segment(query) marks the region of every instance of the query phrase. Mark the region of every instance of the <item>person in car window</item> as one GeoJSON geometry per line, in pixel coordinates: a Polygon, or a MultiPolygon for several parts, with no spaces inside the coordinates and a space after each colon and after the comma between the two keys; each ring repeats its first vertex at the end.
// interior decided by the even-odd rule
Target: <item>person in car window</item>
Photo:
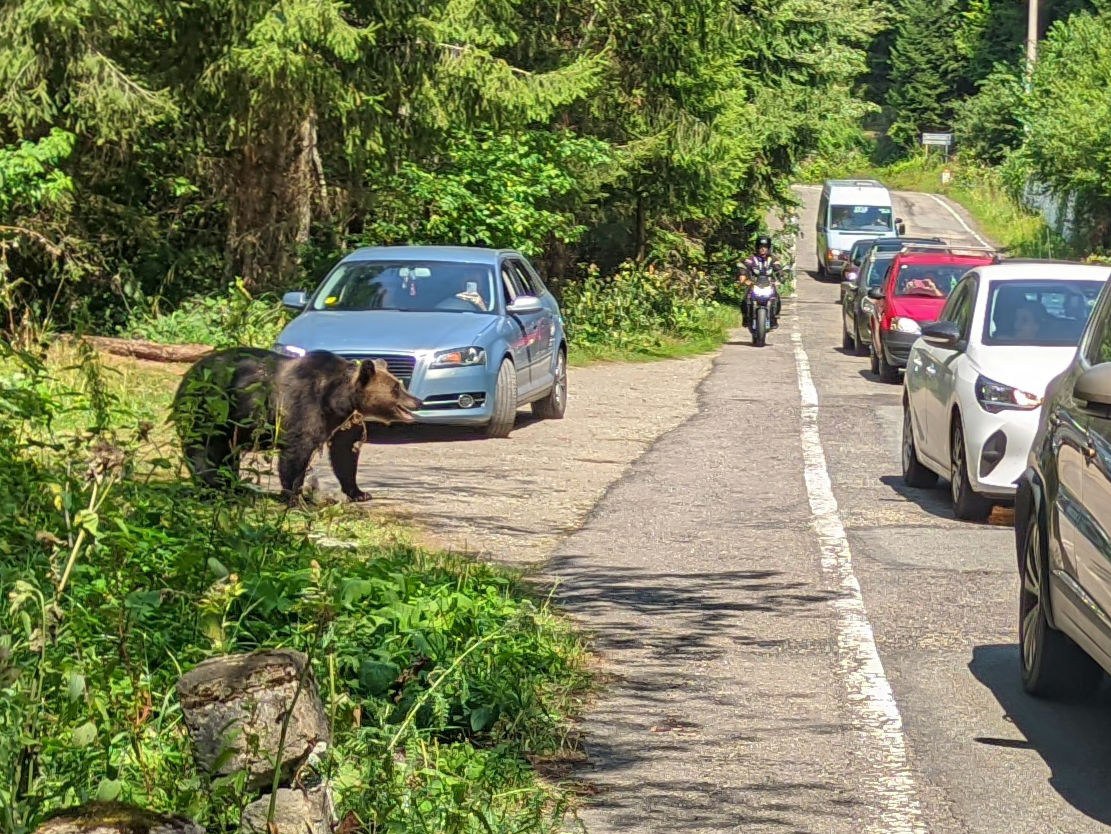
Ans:
{"type": "Polygon", "coordinates": [[[487,301],[479,291],[478,287],[483,286],[485,276],[481,270],[470,270],[463,275],[461,282],[461,288],[454,297],[473,303],[478,310],[484,311],[488,309],[487,301]]]}
{"type": "Polygon", "coordinates": [[[1088,308],[1087,301],[1081,293],[1071,292],[1066,297],[1064,308],[1065,315],[1067,318],[1079,320],[1086,320],[1088,315],[1088,308]]]}
{"type": "Polygon", "coordinates": [[[1041,322],[1044,315],[1044,308],[1036,301],[1025,301],[1018,306],[1014,314],[1014,336],[1016,340],[1028,342],[1037,340],[1041,327],[1041,322]]]}

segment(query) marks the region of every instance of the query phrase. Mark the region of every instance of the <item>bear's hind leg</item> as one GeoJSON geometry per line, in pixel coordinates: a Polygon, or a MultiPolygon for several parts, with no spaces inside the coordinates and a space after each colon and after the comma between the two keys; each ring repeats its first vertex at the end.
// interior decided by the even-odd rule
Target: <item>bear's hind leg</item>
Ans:
{"type": "Polygon", "coordinates": [[[365,440],[365,426],[361,424],[335,433],[329,443],[329,455],[332,468],[343,492],[351,500],[357,502],[370,500],[372,495],[360,489],[357,483],[357,470],[359,455],[358,444],[365,440]]]}
{"type": "Polygon", "coordinates": [[[290,438],[280,451],[278,467],[283,499],[289,503],[295,502],[301,495],[308,467],[311,461],[314,449],[311,445],[290,438]]]}

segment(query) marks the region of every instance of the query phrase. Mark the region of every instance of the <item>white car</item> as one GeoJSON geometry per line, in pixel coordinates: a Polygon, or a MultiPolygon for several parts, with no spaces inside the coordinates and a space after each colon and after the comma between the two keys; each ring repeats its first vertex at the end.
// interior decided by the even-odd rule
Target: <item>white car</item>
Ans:
{"type": "Polygon", "coordinates": [[[1108,267],[1052,261],[1009,261],[971,269],[953,290],[939,320],[922,326],[922,336],[911,347],[904,380],[903,405],[902,469],[905,482],[912,487],[930,487],[941,477],[949,479],[956,517],[967,520],[986,520],[994,504],[1013,500],[1016,481],[1025,468],[1046,387],[1071,362],[1092,306],[1110,273],[1108,267]]]}

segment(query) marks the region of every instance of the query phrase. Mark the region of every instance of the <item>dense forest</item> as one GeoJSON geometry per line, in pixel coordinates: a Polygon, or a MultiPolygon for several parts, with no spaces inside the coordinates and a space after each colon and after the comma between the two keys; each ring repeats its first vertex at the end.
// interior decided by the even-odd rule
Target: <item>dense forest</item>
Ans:
{"type": "Polygon", "coordinates": [[[1026,59],[1027,4],[998,0],[895,0],[887,7],[886,26],[870,46],[866,97],[881,107],[871,120],[885,137],[877,150],[882,161],[912,153],[922,131],[953,131],[961,160],[993,167],[1016,196],[1032,181],[1051,190],[1059,198],[1075,197],[1083,248],[1104,249],[1111,244],[1111,167],[1106,150],[1111,144],[1111,40],[1111,15],[1102,4],[1079,0],[1042,0],[1039,7],[1037,60],[1031,71],[1026,59]]]}
{"type": "Polygon", "coordinates": [[[314,283],[339,254],[362,243],[455,243],[518,247],[534,258],[556,284],[582,275],[586,263],[609,275],[624,261],[705,264],[725,247],[747,244],[767,209],[783,198],[794,164],[843,140],[866,110],[855,89],[878,18],[864,0],[670,3],[663,0],[432,0],[428,2],[341,0],[40,0],[6,3],[0,13],[0,260],[10,294],[63,327],[77,319],[108,332],[154,304],[166,309],[188,296],[219,291],[240,277],[249,291],[314,283]]]}

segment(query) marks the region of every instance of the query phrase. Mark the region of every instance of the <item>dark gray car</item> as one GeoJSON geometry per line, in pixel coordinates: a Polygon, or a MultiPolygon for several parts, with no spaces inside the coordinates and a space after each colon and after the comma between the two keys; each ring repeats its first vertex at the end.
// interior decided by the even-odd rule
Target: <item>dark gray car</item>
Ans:
{"type": "Polygon", "coordinates": [[[1022,680],[1027,692],[1044,697],[1080,696],[1093,692],[1111,666],[1111,453],[1111,285],[1105,283],[1070,366],[1048,385],[1038,426],[1028,460],[1028,466],[1017,482],[1014,517],[1018,571],[1020,575],[1019,632],[1022,680]]]}

